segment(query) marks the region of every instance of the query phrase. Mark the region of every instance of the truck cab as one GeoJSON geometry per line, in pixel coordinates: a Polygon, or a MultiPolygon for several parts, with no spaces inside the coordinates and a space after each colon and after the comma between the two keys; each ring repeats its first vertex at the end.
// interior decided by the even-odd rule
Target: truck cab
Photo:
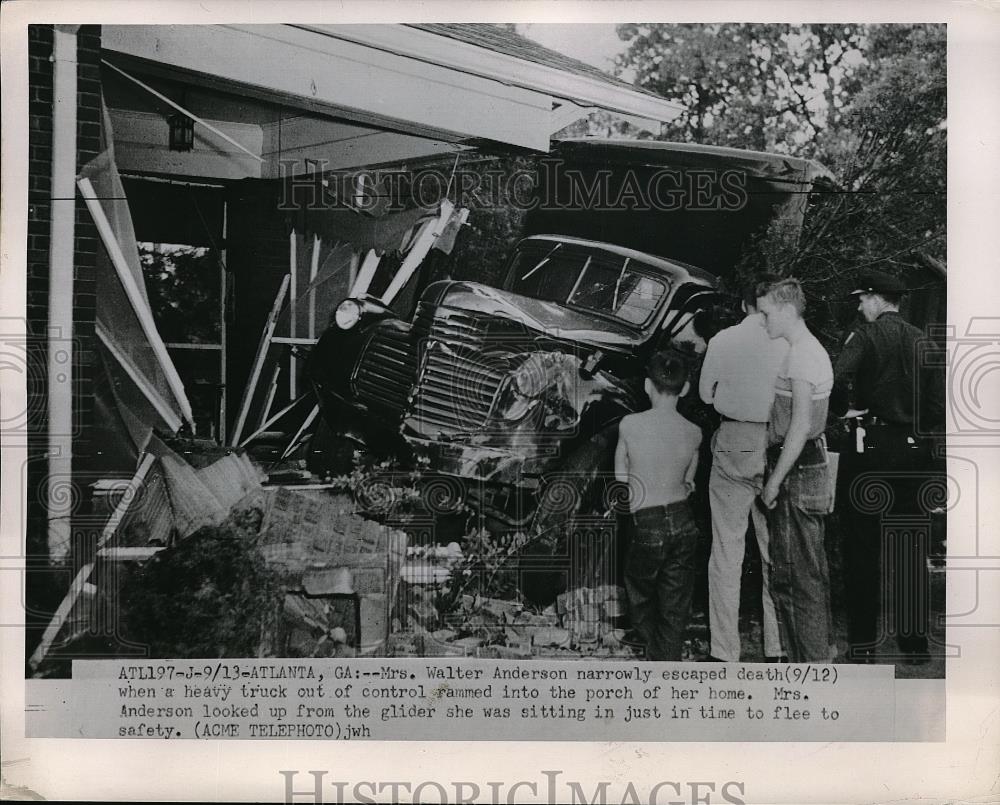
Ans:
{"type": "Polygon", "coordinates": [[[458,281],[436,282],[424,289],[411,321],[401,321],[374,298],[347,299],[314,351],[309,370],[328,422],[352,423],[365,441],[398,439],[435,471],[464,479],[475,485],[500,485],[532,490],[579,446],[614,428],[621,417],[648,405],[642,386],[645,364],[654,350],[674,348],[693,358],[698,348],[679,345],[696,341],[691,325],[695,314],[715,302],[714,277],[698,268],[619,246],[565,236],[539,235],[522,239],[512,252],[501,287],[458,281]]]}

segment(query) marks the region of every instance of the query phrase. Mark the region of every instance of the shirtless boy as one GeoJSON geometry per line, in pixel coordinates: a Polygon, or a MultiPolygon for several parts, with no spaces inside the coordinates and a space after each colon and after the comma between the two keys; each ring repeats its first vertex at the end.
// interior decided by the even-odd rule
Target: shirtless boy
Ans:
{"type": "Polygon", "coordinates": [[[649,410],[622,418],[615,458],[616,479],[629,485],[632,535],[626,559],[625,582],[633,626],[646,642],[648,660],[680,660],[694,583],[698,531],[687,496],[693,491],[702,431],[676,411],[677,399],[689,390],[683,360],[656,353],[648,364],[645,390],[652,404],[649,410]]]}

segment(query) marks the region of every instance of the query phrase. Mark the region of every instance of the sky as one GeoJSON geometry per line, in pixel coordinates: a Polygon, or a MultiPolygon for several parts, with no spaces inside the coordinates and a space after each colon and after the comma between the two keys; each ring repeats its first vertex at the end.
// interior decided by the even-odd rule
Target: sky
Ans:
{"type": "Polygon", "coordinates": [[[616,36],[614,23],[596,24],[590,23],[568,24],[526,23],[518,25],[518,32],[552,49],[595,66],[608,72],[612,72],[612,62],[615,55],[623,51],[625,44],[616,36]]]}

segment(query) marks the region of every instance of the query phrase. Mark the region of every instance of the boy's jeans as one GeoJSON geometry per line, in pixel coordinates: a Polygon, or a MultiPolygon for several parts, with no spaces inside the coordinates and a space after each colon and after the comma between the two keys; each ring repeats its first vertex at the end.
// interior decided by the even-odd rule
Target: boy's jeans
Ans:
{"type": "Polygon", "coordinates": [[[633,530],[625,564],[625,583],[633,626],[646,641],[648,660],[681,660],[684,633],[687,623],[695,580],[698,531],[691,508],[686,500],[664,506],[655,506],[641,509],[632,514],[633,530]]]}
{"type": "MultiPolygon", "coordinates": [[[[825,518],[831,502],[825,441],[821,437],[807,442],[795,465],[782,484],[775,508],[771,510],[769,519],[771,571],[770,586],[776,609],[783,644],[791,662],[830,662],[830,582],[824,542],[825,518]]],[[[768,470],[772,470],[780,452],[780,446],[768,449],[768,470]]]]}

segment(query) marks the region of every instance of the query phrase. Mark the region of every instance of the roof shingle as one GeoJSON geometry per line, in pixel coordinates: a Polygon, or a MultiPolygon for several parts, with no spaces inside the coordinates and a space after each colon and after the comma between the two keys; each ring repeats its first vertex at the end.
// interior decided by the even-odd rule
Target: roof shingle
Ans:
{"type": "Polygon", "coordinates": [[[407,26],[434,34],[579,76],[599,80],[612,86],[656,97],[662,97],[655,93],[617,78],[598,68],[558,52],[498,25],[483,23],[421,23],[407,26]]]}

